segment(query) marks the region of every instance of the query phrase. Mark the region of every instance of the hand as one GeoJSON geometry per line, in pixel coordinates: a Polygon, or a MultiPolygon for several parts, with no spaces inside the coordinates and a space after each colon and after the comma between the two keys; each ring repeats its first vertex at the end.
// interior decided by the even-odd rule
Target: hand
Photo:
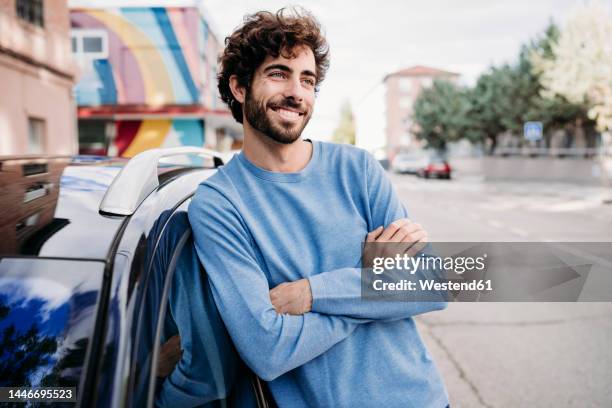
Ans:
{"type": "Polygon", "coordinates": [[[380,254],[381,257],[393,257],[399,253],[405,253],[410,256],[414,256],[425,247],[428,241],[428,235],[421,225],[413,222],[407,219],[399,219],[394,221],[385,228],[381,226],[366,235],[366,242],[396,243],[404,245],[399,245],[379,246],[379,249],[384,251],[386,248],[389,254],[380,254]]]}
{"type": "Polygon", "coordinates": [[[270,298],[273,306],[278,314],[284,314],[299,315],[304,314],[310,311],[312,307],[312,294],[309,281],[306,279],[301,279],[294,282],[283,283],[270,290],[270,298]]]}
{"type": "Polygon", "coordinates": [[[163,344],[160,349],[157,370],[157,376],[163,378],[167,377],[174,369],[174,368],[182,356],[182,351],[180,347],[180,335],[174,335],[163,344]]]}

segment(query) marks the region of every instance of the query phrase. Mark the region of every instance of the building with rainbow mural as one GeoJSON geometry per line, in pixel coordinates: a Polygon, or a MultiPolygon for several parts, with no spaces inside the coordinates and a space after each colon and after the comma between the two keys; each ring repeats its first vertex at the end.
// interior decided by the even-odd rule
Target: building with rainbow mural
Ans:
{"type": "Polygon", "coordinates": [[[106,154],[130,157],[149,148],[187,145],[200,146],[223,150],[238,146],[242,130],[218,97],[217,84],[217,58],[222,46],[212,27],[210,17],[201,1],[92,1],[70,0],[70,13],[72,51],[81,70],[74,92],[78,108],[78,124],[80,153],[106,154]]]}

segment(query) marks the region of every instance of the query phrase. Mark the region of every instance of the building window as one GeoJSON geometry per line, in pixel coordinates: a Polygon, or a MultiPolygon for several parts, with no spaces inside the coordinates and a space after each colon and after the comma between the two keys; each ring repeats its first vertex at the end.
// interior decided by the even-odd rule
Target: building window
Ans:
{"type": "Polygon", "coordinates": [[[106,31],[102,29],[72,29],[71,34],[72,51],[76,58],[82,60],[107,59],[109,54],[108,49],[108,35],[106,31]]]}
{"type": "Polygon", "coordinates": [[[400,108],[405,109],[410,109],[412,106],[412,99],[409,97],[401,97],[399,101],[399,104],[400,108]]]}
{"type": "Polygon", "coordinates": [[[101,53],[103,50],[102,42],[102,38],[98,36],[88,36],[83,38],[83,53],[87,54],[94,53],[101,53]]]}
{"type": "Polygon", "coordinates": [[[432,86],[433,80],[431,77],[425,77],[421,79],[421,87],[423,88],[427,88],[432,86]]]}
{"type": "Polygon", "coordinates": [[[115,127],[115,123],[111,121],[101,120],[78,120],[78,127],[79,154],[108,155],[109,151],[109,143],[114,137],[115,127]]]}
{"type": "Polygon", "coordinates": [[[404,92],[408,92],[411,90],[412,84],[412,79],[410,78],[399,78],[399,87],[400,91],[404,92]]]}
{"type": "Polygon", "coordinates": [[[28,117],[28,146],[27,151],[31,154],[40,154],[44,153],[45,131],[45,122],[43,119],[28,117]]]}
{"type": "Polygon", "coordinates": [[[22,19],[32,24],[37,26],[44,27],[44,11],[43,0],[16,0],[16,8],[17,16],[22,19]]]}

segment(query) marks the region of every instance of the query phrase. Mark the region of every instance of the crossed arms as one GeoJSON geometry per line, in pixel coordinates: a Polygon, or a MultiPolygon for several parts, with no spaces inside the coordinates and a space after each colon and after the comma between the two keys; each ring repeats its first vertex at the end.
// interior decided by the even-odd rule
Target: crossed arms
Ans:
{"type": "MultiPolygon", "coordinates": [[[[312,276],[306,279],[283,283],[270,290],[270,299],[277,313],[284,314],[299,315],[313,311],[333,315],[347,316],[364,319],[390,321],[409,317],[432,310],[432,306],[443,306],[419,302],[407,304],[402,302],[366,302],[361,297],[361,284],[359,268],[343,268],[312,276]],[[317,300],[313,306],[313,296],[317,300]]],[[[420,224],[412,223],[407,217],[394,221],[385,228],[381,226],[367,234],[365,241],[381,243],[404,243],[407,252],[412,256],[424,248],[427,241],[427,233],[420,224]]],[[[393,246],[388,252],[379,255],[392,257],[397,246],[393,246]]],[[[383,251],[387,247],[379,246],[383,251]]]]}
{"type": "MultiPolygon", "coordinates": [[[[360,268],[345,268],[319,273],[305,280],[282,284],[271,290],[240,216],[228,199],[213,188],[202,184],[189,208],[189,218],[193,229],[197,253],[208,273],[214,298],[225,325],[240,355],[250,368],[264,380],[269,381],[317,357],[350,335],[359,325],[374,321],[386,321],[409,318],[414,315],[444,308],[445,302],[365,302],[360,298],[360,268]],[[216,201],[210,205],[213,195],[216,201]]],[[[408,221],[406,212],[396,196],[383,170],[375,160],[370,159],[368,182],[372,224],[382,226],[368,234],[366,240],[385,242],[426,242],[426,234],[421,227],[408,221]]]]}

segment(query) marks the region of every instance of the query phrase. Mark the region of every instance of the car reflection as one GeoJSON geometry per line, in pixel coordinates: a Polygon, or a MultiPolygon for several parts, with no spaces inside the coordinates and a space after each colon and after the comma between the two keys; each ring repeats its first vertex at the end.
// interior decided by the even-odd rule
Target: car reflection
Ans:
{"type": "Polygon", "coordinates": [[[83,236],[76,241],[87,239],[91,229],[83,228],[86,219],[89,227],[96,231],[98,245],[94,243],[82,248],[79,254],[81,258],[103,258],[121,220],[103,216],[98,214],[99,203],[112,180],[121,169],[123,163],[109,160],[85,161],[80,158],[53,157],[39,158],[0,158],[0,208],[4,209],[0,214],[0,255],[57,256],[73,257],[73,248],[64,246],[67,241],[74,240],[74,234],[83,236]]]}
{"type": "Polygon", "coordinates": [[[68,261],[51,259],[3,258],[0,262],[0,346],[0,386],[29,387],[47,386],[78,387],[85,367],[87,350],[94,327],[96,307],[104,266],[101,262],[68,261]]]}
{"type": "Polygon", "coordinates": [[[67,224],[69,220],[61,219],[55,220],[55,211],[59,193],[59,181],[64,168],[70,164],[70,158],[25,158],[23,159],[4,159],[0,161],[0,208],[4,208],[0,215],[0,234],[3,238],[0,242],[0,253],[13,253],[35,254],[40,248],[41,243],[50,235],[67,224]]]}
{"type": "Polygon", "coordinates": [[[172,213],[166,210],[159,218],[148,235],[146,259],[142,264],[151,266],[145,278],[139,282],[142,308],[135,331],[135,351],[133,397],[136,404],[153,397],[157,407],[174,406],[227,406],[256,407],[251,385],[252,376],[239,357],[227,332],[216,307],[206,275],[197,257],[186,212],[180,211],[172,213]],[[164,356],[160,352],[162,345],[176,335],[180,335],[180,346],[182,353],[173,370],[167,375],[162,375],[159,365],[164,356]]]}

